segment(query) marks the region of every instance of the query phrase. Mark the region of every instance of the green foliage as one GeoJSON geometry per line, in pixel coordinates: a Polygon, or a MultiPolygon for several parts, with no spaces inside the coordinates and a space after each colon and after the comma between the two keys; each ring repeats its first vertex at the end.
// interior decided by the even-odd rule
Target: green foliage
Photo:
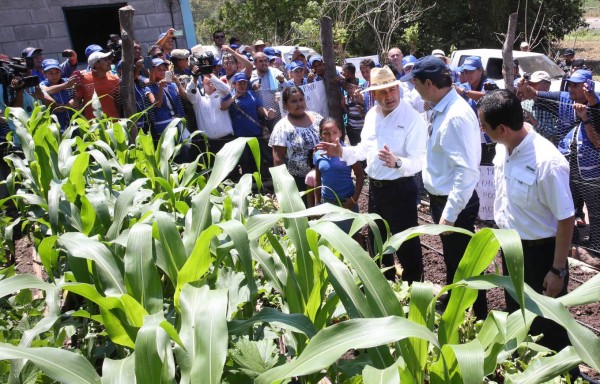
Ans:
{"type": "Polygon", "coordinates": [[[522,252],[516,232],[490,229],[474,233],[450,227],[429,225],[382,237],[374,222],[378,215],[358,214],[328,204],[306,209],[285,166],[271,168],[276,199],[251,193],[252,175],[244,175],[236,186],[223,184],[248,143],[257,155],[257,139],[237,139],[225,146],[209,170],[197,161],[179,166],[172,161],[179,149],[175,125],[168,126],[156,149],[150,136],[140,133],[134,142],[128,138],[129,121],[81,121],[77,138],[71,129],[61,135],[51,130],[48,110],[35,109],[32,120],[22,119],[16,133],[25,145],[25,158],[8,157],[13,169],[14,195],[25,227],[29,229],[49,278],[47,283],[29,275],[15,275],[13,269],[0,270],[0,381],[12,383],[42,382],[97,383],[215,383],[280,382],[293,377],[310,384],[326,376],[336,382],[477,383],[502,371],[507,382],[536,382],[559,375],[582,361],[596,369],[600,368],[600,339],[574,321],[565,307],[600,301],[600,276],[560,299],[552,299],[535,293],[523,283],[522,252]],[[449,304],[441,316],[434,311],[437,298],[430,283],[390,285],[371,256],[333,222],[353,218],[353,233],[366,224],[374,230],[377,256],[397,250],[406,239],[423,234],[436,235],[449,230],[473,236],[453,282],[441,291],[453,290],[449,304]],[[556,355],[536,354],[537,348],[526,334],[535,315],[553,319],[567,329],[573,345],[556,355]],[[503,286],[524,308],[514,313],[491,312],[486,320],[477,324],[465,313],[474,302],[477,290],[503,286]],[[501,246],[505,253],[511,276],[481,275],[501,246]],[[514,369],[508,363],[516,350],[527,356],[527,365],[514,369]],[[352,361],[339,360],[349,350],[364,350],[352,361]]]}

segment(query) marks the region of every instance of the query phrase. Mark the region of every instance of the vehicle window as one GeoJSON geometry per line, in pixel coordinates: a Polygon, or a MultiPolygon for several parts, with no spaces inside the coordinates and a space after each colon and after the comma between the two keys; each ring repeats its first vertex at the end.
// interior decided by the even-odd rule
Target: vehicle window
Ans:
{"type": "Polygon", "coordinates": [[[564,71],[548,57],[544,55],[537,55],[533,56],[529,56],[523,57],[518,58],[520,66],[522,72],[525,72],[530,74],[536,71],[545,71],[553,78],[560,78],[564,76],[564,71]]]}
{"type": "Polygon", "coordinates": [[[486,69],[487,77],[491,79],[501,79],[503,78],[502,71],[502,66],[503,60],[500,58],[489,58],[487,64],[486,69]]]}

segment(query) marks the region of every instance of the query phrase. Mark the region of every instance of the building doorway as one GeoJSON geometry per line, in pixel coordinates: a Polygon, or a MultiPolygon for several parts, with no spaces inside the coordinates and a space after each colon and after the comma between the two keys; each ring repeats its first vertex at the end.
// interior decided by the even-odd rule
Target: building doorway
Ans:
{"type": "Polygon", "coordinates": [[[96,44],[106,48],[106,44],[111,34],[120,34],[120,26],[118,12],[119,8],[127,5],[127,3],[117,3],[115,4],[73,7],[67,7],[63,8],[69,34],[72,43],[72,47],[76,52],[78,57],[78,61],[84,63],[87,61],[85,54],[85,48],[91,44],[96,44]]]}

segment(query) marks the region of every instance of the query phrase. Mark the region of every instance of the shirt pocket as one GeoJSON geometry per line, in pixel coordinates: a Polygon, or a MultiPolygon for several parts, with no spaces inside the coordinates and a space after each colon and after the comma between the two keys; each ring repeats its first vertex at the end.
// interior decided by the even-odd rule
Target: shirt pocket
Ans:
{"type": "Polygon", "coordinates": [[[513,179],[511,184],[510,195],[511,200],[512,200],[519,205],[526,206],[532,197],[533,193],[533,186],[535,182],[536,178],[535,173],[522,169],[513,169],[511,173],[511,178],[513,179]]]}

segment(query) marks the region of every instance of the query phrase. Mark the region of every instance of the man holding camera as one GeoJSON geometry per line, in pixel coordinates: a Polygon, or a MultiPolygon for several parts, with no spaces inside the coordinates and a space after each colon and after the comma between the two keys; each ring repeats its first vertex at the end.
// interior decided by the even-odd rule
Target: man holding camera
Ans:
{"type": "MultiPolygon", "coordinates": [[[[45,80],[46,78],[43,72],[42,64],[44,60],[42,48],[28,47],[21,52],[21,56],[31,63],[26,64],[32,71],[32,75],[39,76],[40,82],[45,80]]],[[[69,78],[77,67],[77,56],[76,52],[70,49],[68,49],[63,51],[62,56],[69,59],[60,64],[61,73],[61,77],[69,78]]]]}

